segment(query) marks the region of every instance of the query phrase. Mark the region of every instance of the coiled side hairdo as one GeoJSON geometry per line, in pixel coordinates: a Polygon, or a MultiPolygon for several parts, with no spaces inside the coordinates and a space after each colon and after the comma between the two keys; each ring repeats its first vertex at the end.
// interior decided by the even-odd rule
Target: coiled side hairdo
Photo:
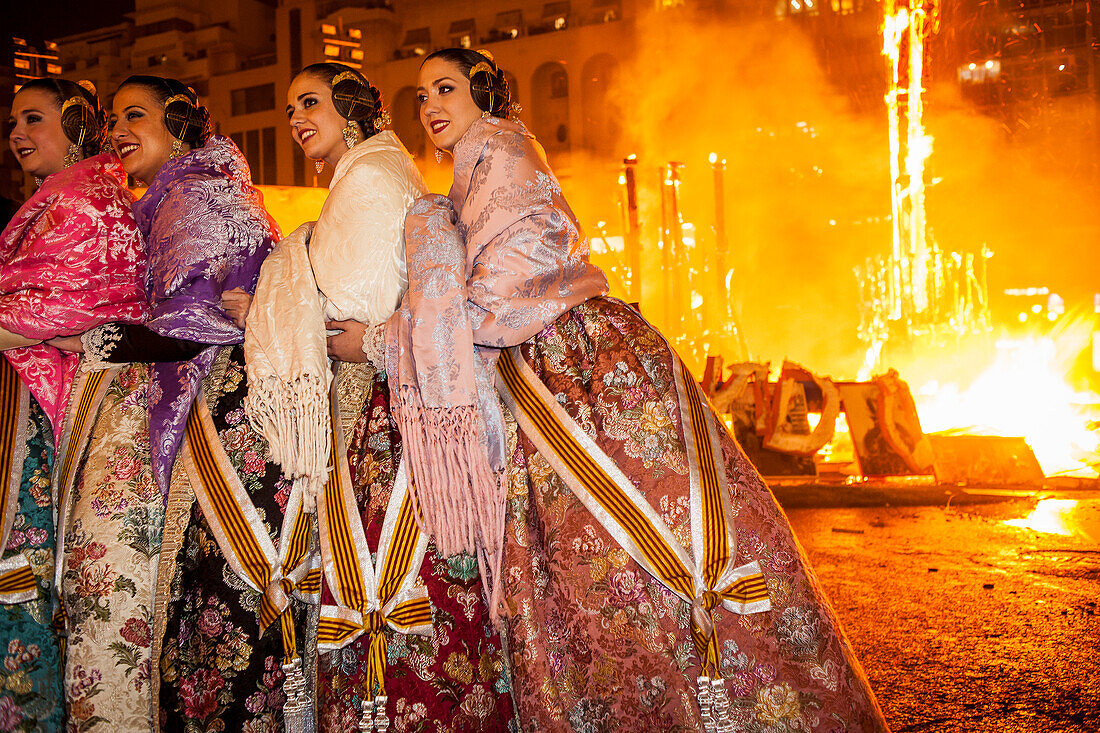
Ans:
{"type": "Polygon", "coordinates": [[[94,86],[89,82],[77,83],[66,79],[50,78],[41,78],[29,81],[21,86],[20,91],[29,90],[38,90],[48,93],[54,98],[57,108],[61,110],[61,125],[66,138],[72,143],[81,147],[82,156],[86,158],[97,154],[101,151],[107,136],[107,115],[101,106],[94,86]]]}
{"type": "Polygon", "coordinates": [[[421,65],[429,60],[437,58],[457,65],[470,81],[472,98],[479,109],[499,118],[507,118],[512,108],[510,91],[505,74],[496,64],[490,52],[461,48],[446,48],[434,52],[425,57],[421,65]]]}
{"type": "Polygon", "coordinates": [[[347,120],[356,122],[365,140],[381,130],[390,121],[384,107],[382,93],[360,72],[350,67],[334,62],[319,62],[305,67],[301,72],[322,80],[330,86],[333,104],[339,114],[347,120]]]}
{"type": "Polygon", "coordinates": [[[164,106],[164,123],[171,135],[194,148],[202,146],[212,133],[208,109],[198,103],[198,98],[193,89],[175,79],[146,75],[132,75],[122,82],[118,90],[128,86],[139,86],[150,92],[156,100],[164,106]]]}

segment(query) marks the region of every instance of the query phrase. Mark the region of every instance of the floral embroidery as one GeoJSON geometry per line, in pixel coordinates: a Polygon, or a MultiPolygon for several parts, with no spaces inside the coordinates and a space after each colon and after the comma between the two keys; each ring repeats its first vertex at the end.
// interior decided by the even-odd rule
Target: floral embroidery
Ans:
{"type": "MultiPolygon", "coordinates": [[[[689,607],[642,570],[570,492],[509,418],[509,480],[504,592],[513,613],[508,622],[516,699],[525,730],[558,729],[564,721],[575,730],[599,730],[611,725],[650,730],[696,731],[701,726],[694,700],[698,664],[689,631],[689,607]]],[[[883,722],[858,667],[852,665],[835,620],[804,568],[802,555],[773,499],[730,437],[722,435],[722,449],[735,503],[739,563],[757,560],[764,569],[774,610],[740,617],[720,607],[715,613],[720,645],[720,661],[736,729],[759,733],[815,730],[821,721],[848,730],[881,731],[883,722]]],[[[560,403],[638,485],[654,509],[684,547],[691,547],[687,470],[669,352],[635,311],[616,301],[597,298],[573,309],[521,348],[522,354],[560,403]]]]}
{"type": "MultiPolygon", "coordinates": [[[[284,676],[281,666],[283,651],[279,626],[274,623],[261,637],[257,619],[260,596],[231,571],[197,503],[193,506],[172,581],[174,599],[169,602],[160,662],[161,682],[159,703],[161,730],[194,733],[215,729],[256,733],[278,733],[283,730],[284,676]]],[[[205,392],[212,400],[211,413],[223,447],[260,514],[269,520],[268,533],[276,537],[290,486],[276,466],[268,461],[267,442],[249,426],[241,406],[246,393],[243,346],[234,346],[224,356],[225,370],[217,369],[206,379],[205,392]]],[[[300,642],[306,638],[301,604],[293,600],[300,642]]]]}
{"type": "Polygon", "coordinates": [[[67,615],[68,643],[65,681],[70,710],[70,722],[78,731],[102,727],[113,730],[149,728],[150,630],[154,571],[159,550],[164,507],[151,477],[145,403],[148,367],[136,363],[121,369],[105,393],[80,472],[75,479],[61,589],[67,615]]]}

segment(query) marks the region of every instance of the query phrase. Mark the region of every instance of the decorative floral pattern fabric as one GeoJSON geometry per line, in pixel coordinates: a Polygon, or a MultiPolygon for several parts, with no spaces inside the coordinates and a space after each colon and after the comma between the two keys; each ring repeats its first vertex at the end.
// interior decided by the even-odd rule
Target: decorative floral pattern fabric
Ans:
{"type": "MultiPolygon", "coordinates": [[[[388,665],[385,675],[390,730],[405,733],[457,731],[503,731],[515,729],[509,683],[499,637],[492,628],[481,592],[476,558],[466,553],[443,558],[430,543],[417,581],[428,588],[432,609],[433,636],[404,635],[385,626],[388,665]]],[[[383,374],[368,382],[366,396],[347,451],[352,480],[369,547],[376,552],[401,452],[401,440],[389,410],[388,388],[383,374]]],[[[331,733],[357,730],[363,700],[373,697],[366,688],[370,634],[365,634],[348,646],[320,657],[318,695],[319,729],[331,733]]]]}
{"type": "MultiPolygon", "coordinates": [[[[512,433],[505,574],[515,692],[525,730],[701,730],[695,681],[701,670],[690,636],[690,609],[629,557],[564,484],[520,430],[512,433]]],[[[865,678],[782,513],[765,484],[726,431],[719,432],[737,535],[736,566],[757,560],[766,578],[772,608],[768,612],[738,616],[719,605],[715,618],[734,729],[754,733],[789,731],[886,731],[885,724],[865,678]]],[[[575,308],[520,348],[526,360],[569,414],[629,476],[686,550],[691,548],[688,468],[673,371],[676,365],[663,338],[637,312],[619,301],[597,298],[575,308]]]]}
{"type": "Polygon", "coordinates": [[[28,559],[36,579],[37,597],[20,604],[0,606],[0,654],[3,658],[0,670],[0,731],[59,731],[64,727],[65,713],[62,691],[62,668],[58,639],[51,622],[54,574],[54,547],[53,498],[51,492],[51,474],[54,452],[54,443],[48,418],[32,396],[26,438],[27,451],[23,465],[18,508],[4,556],[20,552],[28,559]]]}
{"type": "MultiPolygon", "coordinates": [[[[134,217],[147,243],[149,260],[148,297],[152,312],[146,327],[161,335],[214,345],[242,343],[244,331],[236,327],[220,306],[221,292],[238,287],[253,292],[263,259],[281,236],[277,225],[264,208],[260,192],[251,183],[251,175],[243,155],[229,139],[215,134],[203,145],[163,165],[144,196],[134,204],[134,217]]],[[[150,436],[154,445],[153,469],[157,484],[166,498],[173,464],[190,406],[218,351],[211,347],[190,361],[155,364],[152,369],[149,399],[150,436]]]]}
{"type": "MultiPolygon", "coordinates": [[[[106,322],[140,323],[148,314],[144,289],[145,265],[144,246],[131,211],[132,196],[125,186],[126,176],[114,154],[102,154],[79,162],[46,178],[41,186],[19,210],[0,238],[0,327],[28,338],[43,340],[78,333],[106,322]]],[[[79,357],[42,344],[4,352],[51,421],[55,437],[59,435],[79,357]]]]}
{"type": "Polygon", "coordinates": [[[75,479],[69,522],[64,539],[65,553],[61,593],[67,616],[68,637],[65,664],[65,687],[71,731],[149,731],[152,725],[150,713],[150,650],[153,598],[163,522],[163,505],[150,468],[150,445],[147,418],[148,366],[135,363],[122,369],[109,386],[101,404],[82,464],[75,479]]]}
{"type": "MultiPolygon", "coordinates": [[[[261,637],[256,619],[261,596],[236,576],[225,559],[198,503],[194,503],[176,562],[160,661],[160,730],[165,731],[240,731],[248,733],[274,733],[283,729],[283,648],[278,624],[272,625],[261,637]]],[[[292,485],[270,461],[266,442],[247,422],[242,404],[246,392],[243,347],[235,346],[230,351],[224,373],[218,367],[206,380],[207,394],[216,396],[211,413],[225,451],[273,537],[278,536],[292,485]]],[[[304,625],[305,605],[292,600],[301,629],[304,625]]],[[[300,648],[306,634],[300,630],[297,636],[300,648]]]]}

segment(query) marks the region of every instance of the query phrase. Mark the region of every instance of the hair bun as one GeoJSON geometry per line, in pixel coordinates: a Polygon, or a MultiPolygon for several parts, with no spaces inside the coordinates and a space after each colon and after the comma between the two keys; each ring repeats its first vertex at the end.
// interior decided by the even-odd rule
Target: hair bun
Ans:
{"type": "Polygon", "coordinates": [[[79,146],[97,142],[99,115],[89,102],[81,96],[73,96],[63,103],[61,113],[61,125],[66,138],[72,143],[79,146]]]}
{"type": "Polygon", "coordinates": [[[381,107],[381,95],[378,89],[369,83],[365,83],[363,78],[354,72],[349,70],[341,73],[334,77],[332,83],[332,98],[333,104],[339,114],[348,120],[359,122],[369,121],[376,117],[381,107]]]}
{"type": "Polygon", "coordinates": [[[183,142],[194,144],[203,142],[208,134],[209,113],[206,107],[195,104],[194,100],[186,94],[174,94],[166,100],[164,107],[165,125],[172,136],[183,142]]]}
{"type": "Polygon", "coordinates": [[[92,81],[86,79],[82,79],[74,82],[79,86],[88,92],[94,97],[98,97],[98,92],[96,87],[92,81]]]}
{"type": "Polygon", "coordinates": [[[476,52],[485,60],[479,61],[470,68],[469,77],[471,88],[471,95],[479,108],[496,117],[507,117],[510,107],[510,92],[506,78],[502,70],[496,65],[490,52],[482,50],[476,52]]]}

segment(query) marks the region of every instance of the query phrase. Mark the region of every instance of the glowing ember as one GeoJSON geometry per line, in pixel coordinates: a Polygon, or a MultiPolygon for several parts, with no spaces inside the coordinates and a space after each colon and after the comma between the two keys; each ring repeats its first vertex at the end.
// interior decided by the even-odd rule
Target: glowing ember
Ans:
{"type": "Polygon", "coordinates": [[[1004,524],[1033,530],[1039,532],[1069,536],[1075,533],[1067,521],[1068,516],[1079,503],[1075,500],[1045,499],[1038,502],[1037,506],[1027,517],[1020,519],[1006,520],[1004,524]]]}

